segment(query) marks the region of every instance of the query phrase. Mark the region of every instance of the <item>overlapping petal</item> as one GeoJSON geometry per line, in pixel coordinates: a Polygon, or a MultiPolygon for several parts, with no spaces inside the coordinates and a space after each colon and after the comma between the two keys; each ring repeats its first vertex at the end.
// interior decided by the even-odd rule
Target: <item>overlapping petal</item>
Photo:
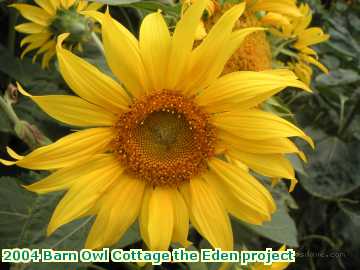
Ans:
{"type": "Polygon", "coordinates": [[[63,34],[58,39],[56,49],[61,73],[73,91],[81,97],[90,102],[100,106],[104,109],[110,110],[116,113],[118,113],[126,109],[130,103],[130,99],[126,92],[118,83],[108,76],[103,73],[95,67],[79,57],[73,54],[69,51],[63,48],[62,45],[68,34],[63,34]]]}
{"type": "Polygon", "coordinates": [[[213,65],[219,62],[213,60],[219,56],[219,51],[226,50],[235,22],[236,22],[245,9],[245,2],[234,6],[223,15],[214,26],[206,37],[199,46],[194,49],[190,57],[189,69],[185,79],[178,88],[187,93],[192,93],[208,83],[216,78],[209,78],[209,74],[213,74],[210,69],[218,69],[218,67],[213,65]]]}
{"type": "Polygon", "coordinates": [[[174,228],[172,238],[172,242],[177,242],[181,244],[182,246],[186,247],[191,243],[187,240],[189,228],[189,215],[187,206],[184,199],[180,193],[177,189],[173,189],[175,190],[172,190],[172,200],[174,211],[174,228]]]}
{"type": "Polygon", "coordinates": [[[75,183],[83,178],[87,178],[88,179],[95,176],[92,173],[97,170],[107,166],[108,164],[117,162],[116,157],[111,154],[101,154],[93,157],[89,157],[89,159],[82,162],[76,163],[70,166],[62,168],[54,172],[50,175],[44,178],[39,181],[24,187],[29,190],[40,194],[57,191],[68,189],[75,183]]]}
{"type": "Polygon", "coordinates": [[[166,74],[168,66],[170,49],[171,43],[171,39],[169,31],[165,21],[160,13],[152,13],[145,17],[141,25],[140,31],[139,42],[140,50],[141,54],[145,67],[147,73],[149,77],[149,83],[151,86],[151,90],[163,90],[165,86],[166,74]]]}
{"type": "Polygon", "coordinates": [[[110,246],[117,242],[134,222],[139,214],[145,187],[145,182],[131,177],[123,173],[116,181],[116,183],[110,191],[104,195],[98,203],[99,212],[98,212],[97,217],[89,233],[85,246],[86,248],[95,249],[105,246],[110,246]]]}
{"type": "Polygon", "coordinates": [[[23,17],[33,22],[43,26],[47,26],[50,24],[51,20],[51,15],[44,10],[38,7],[32,5],[26,4],[13,4],[9,6],[16,8],[19,11],[23,17]]]}
{"type": "Polygon", "coordinates": [[[298,80],[291,71],[285,70],[280,70],[276,71],[264,71],[260,72],[246,71],[235,72],[222,76],[206,89],[194,98],[199,104],[206,107],[209,112],[216,112],[233,109],[242,110],[246,110],[259,104],[273,95],[290,86],[305,90],[310,91],[307,85],[298,80]]]}
{"type": "Polygon", "coordinates": [[[93,17],[99,21],[102,25],[102,37],[104,45],[106,59],[109,66],[120,82],[122,82],[130,93],[135,97],[139,97],[147,93],[149,88],[147,76],[140,52],[138,40],[123,26],[112,18],[108,12],[105,15],[95,11],[84,11],[83,13],[93,17]],[[121,39],[121,46],[117,43],[121,39]],[[118,64],[120,60],[122,64],[118,64]]]}
{"type": "Polygon", "coordinates": [[[0,159],[0,162],[7,166],[16,164],[18,166],[30,169],[39,170],[48,170],[57,169],[73,165],[75,163],[87,160],[93,155],[105,152],[114,136],[114,132],[112,128],[92,128],[81,131],[78,131],[66,136],[51,144],[50,145],[38,148],[29,154],[16,161],[9,161],[0,159]]]}
{"type": "Polygon", "coordinates": [[[118,181],[124,170],[116,160],[114,160],[99,168],[94,170],[85,177],[82,177],[72,184],[70,188],[58,204],[49,223],[47,231],[48,235],[51,234],[61,226],[73,220],[83,216],[85,214],[93,207],[101,195],[116,181],[118,181]]]}
{"type": "Polygon", "coordinates": [[[313,142],[310,137],[306,135],[303,131],[287,121],[271,113],[255,109],[243,111],[241,110],[238,112],[234,111],[220,114],[213,116],[213,122],[215,126],[221,130],[238,132],[239,137],[250,140],[264,140],[276,138],[295,137],[299,137],[303,139],[313,146],[313,142]]]}
{"type": "Polygon", "coordinates": [[[115,123],[117,119],[116,115],[109,111],[97,106],[90,103],[78,97],[66,95],[33,96],[29,94],[22,88],[20,84],[17,84],[20,92],[28,96],[40,107],[48,114],[54,118],[64,123],[76,126],[111,126],[115,123]]]}
{"type": "Polygon", "coordinates": [[[189,7],[182,18],[177,24],[174,32],[172,38],[169,62],[167,71],[166,76],[166,89],[176,89],[176,86],[180,83],[183,78],[183,75],[187,67],[195,38],[196,31],[202,15],[204,10],[207,5],[209,0],[199,0],[189,7]]]}
{"type": "Polygon", "coordinates": [[[145,239],[147,239],[147,244],[151,250],[167,250],[169,247],[171,241],[174,228],[174,209],[172,197],[172,190],[166,187],[157,186],[157,187],[147,189],[148,195],[146,202],[143,203],[143,213],[144,217],[141,221],[143,230],[145,235],[145,239]]]}
{"type": "Polygon", "coordinates": [[[276,207],[273,199],[268,190],[246,171],[234,166],[231,163],[225,162],[215,158],[209,162],[210,172],[203,177],[217,189],[223,202],[228,211],[236,217],[246,222],[254,224],[260,224],[265,221],[269,221],[272,213],[275,211],[276,207]]]}
{"type": "Polygon", "coordinates": [[[233,246],[233,239],[232,230],[229,217],[222,202],[217,194],[216,190],[203,179],[199,178],[194,178],[189,183],[182,186],[181,191],[187,203],[190,215],[190,221],[194,226],[209,242],[214,248],[220,248],[223,250],[232,250],[233,246]]]}

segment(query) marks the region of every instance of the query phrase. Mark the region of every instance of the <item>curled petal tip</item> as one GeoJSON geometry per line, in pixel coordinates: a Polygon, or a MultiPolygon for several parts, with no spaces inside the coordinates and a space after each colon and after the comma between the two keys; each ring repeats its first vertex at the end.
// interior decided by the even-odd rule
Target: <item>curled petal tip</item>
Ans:
{"type": "Polygon", "coordinates": [[[16,82],[17,87],[19,92],[23,95],[26,96],[31,97],[31,94],[30,94],[24,90],[22,86],[21,87],[20,83],[16,82]]]}

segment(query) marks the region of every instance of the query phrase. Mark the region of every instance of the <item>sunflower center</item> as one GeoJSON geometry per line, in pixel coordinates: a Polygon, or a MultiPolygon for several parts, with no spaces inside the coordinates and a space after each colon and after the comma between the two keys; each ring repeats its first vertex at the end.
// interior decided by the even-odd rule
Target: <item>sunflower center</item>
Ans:
{"type": "Polygon", "coordinates": [[[207,159],[214,155],[215,133],[215,128],[208,122],[209,116],[204,112],[192,101],[174,92],[164,90],[148,96],[143,99],[136,102],[131,106],[129,111],[121,114],[116,125],[117,133],[116,139],[113,142],[113,148],[118,157],[129,173],[154,185],[163,185],[176,186],[185,181],[189,181],[193,177],[199,174],[202,170],[206,169],[206,163],[207,159]]]}

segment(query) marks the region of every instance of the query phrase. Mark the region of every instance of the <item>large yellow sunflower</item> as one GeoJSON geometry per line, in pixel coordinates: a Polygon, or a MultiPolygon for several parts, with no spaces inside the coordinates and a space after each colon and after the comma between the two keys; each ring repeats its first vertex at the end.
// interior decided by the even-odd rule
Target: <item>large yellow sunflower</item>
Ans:
{"type": "Polygon", "coordinates": [[[284,155],[289,152],[303,155],[288,137],[299,136],[312,144],[311,139],[295,126],[273,114],[255,108],[259,103],[288,86],[309,90],[291,71],[279,70],[263,72],[236,72],[220,77],[224,65],[246,35],[259,29],[231,30],[245,8],[244,4],[236,5],[223,15],[200,45],[193,49],[196,29],[207,3],[207,0],[200,0],[188,8],[172,34],[160,13],[153,13],[145,17],[142,23],[138,40],[123,26],[111,18],[108,13],[86,12],[100,21],[107,63],[125,87],[61,46],[68,35],[60,35],[56,48],[60,70],[65,80],[79,97],[58,95],[48,96],[31,96],[22,90],[27,95],[52,117],[70,125],[87,128],[75,132],[48,146],[42,147],[25,156],[20,156],[8,148],[8,152],[16,161],[0,160],[4,165],[13,165],[36,170],[54,170],[50,176],[26,188],[39,193],[68,190],[56,209],[47,228],[49,234],[70,221],[88,215],[97,215],[87,239],[85,247],[93,249],[111,245],[118,241],[130,226],[138,219],[142,237],[150,250],[167,250],[171,242],[179,242],[186,247],[189,222],[215,247],[230,250],[234,246],[229,214],[249,223],[260,224],[269,220],[276,207],[268,190],[246,170],[240,165],[245,164],[255,171],[267,176],[294,179],[294,169],[284,155]]]}
{"type": "Polygon", "coordinates": [[[39,7],[27,4],[19,3],[10,5],[19,11],[23,17],[32,22],[24,23],[16,26],[15,30],[28,35],[20,41],[22,47],[27,45],[20,56],[23,57],[29,52],[33,50],[38,49],[33,58],[34,62],[39,54],[43,54],[42,63],[43,68],[47,67],[51,59],[55,54],[56,39],[60,34],[68,32],[72,34],[68,41],[69,47],[76,46],[81,49],[81,43],[89,39],[89,35],[93,31],[91,23],[82,15],[78,12],[85,11],[98,10],[104,4],[96,3],[91,3],[81,0],[34,0],[39,7]]]}

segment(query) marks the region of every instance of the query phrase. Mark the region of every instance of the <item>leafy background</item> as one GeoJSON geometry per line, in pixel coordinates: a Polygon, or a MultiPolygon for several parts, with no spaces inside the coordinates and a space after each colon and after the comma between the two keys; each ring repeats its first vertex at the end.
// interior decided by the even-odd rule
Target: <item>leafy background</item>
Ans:
{"type": "MultiPolygon", "coordinates": [[[[282,109],[293,112],[295,121],[311,135],[317,143],[316,151],[306,150],[310,160],[305,166],[294,157],[290,157],[295,166],[300,183],[292,194],[288,194],[284,183],[271,189],[279,209],[274,215],[272,221],[262,226],[250,226],[234,220],[233,225],[237,249],[250,249],[259,250],[268,247],[278,248],[282,243],[296,249],[297,255],[296,263],[291,265],[289,269],[331,270],[346,269],[359,269],[360,265],[360,128],[360,1],[307,0],[314,10],[313,25],[323,26],[331,36],[331,40],[317,47],[320,57],[331,71],[328,75],[315,73],[312,88],[315,94],[309,95],[290,91],[278,96],[282,109]]],[[[45,238],[45,230],[54,207],[63,194],[57,193],[39,196],[24,190],[21,185],[31,183],[44,176],[44,173],[0,166],[0,249],[16,247],[43,248],[51,248],[63,250],[77,250],[81,249],[93,218],[85,218],[65,225],[50,237],[45,238]]],[[[31,63],[31,58],[19,59],[19,41],[21,36],[15,33],[13,27],[22,20],[16,12],[6,6],[14,1],[0,0],[0,90],[5,91],[9,82],[20,81],[32,94],[71,93],[53,65],[49,70],[41,70],[40,65],[31,63]]],[[[179,17],[179,5],[167,1],[105,0],[99,1],[113,5],[111,12],[114,17],[121,22],[137,36],[140,21],[146,14],[159,8],[164,11],[169,24],[173,25],[179,17]]],[[[19,118],[34,124],[51,140],[55,140],[70,132],[70,128],[52,120],[26,97],[19,97],[14,107],[19,118]]],[[[0,269],[58,269],[138,269],[137,265],[118,263],[104,264],[55,264],[1,264],[0,269]]],[[[8,157],[4,149],[7,145],[21,153],[29,152],[29,146],[19,139],[14,132],[14,128],[5,114],[0,111],[0,157],[8,157]]],[[[119,248],[145,247],[139,237],[136,223],[114,247],[119,248]]],[[[219,265],[215,264],[194,263],[190,264],[164,264],[156,269],[187,269],[196,270],[217,269],[219,265]]],[[[108,68],[94,46],[91,42],[82,56],[107,72],[108,68]]],[[[194,244],[191,249],[196,250],[210,245],[192,230],[189,237],[194,244]]],[[[145,270],[155,268],[147,264],[145,270]]]]}

